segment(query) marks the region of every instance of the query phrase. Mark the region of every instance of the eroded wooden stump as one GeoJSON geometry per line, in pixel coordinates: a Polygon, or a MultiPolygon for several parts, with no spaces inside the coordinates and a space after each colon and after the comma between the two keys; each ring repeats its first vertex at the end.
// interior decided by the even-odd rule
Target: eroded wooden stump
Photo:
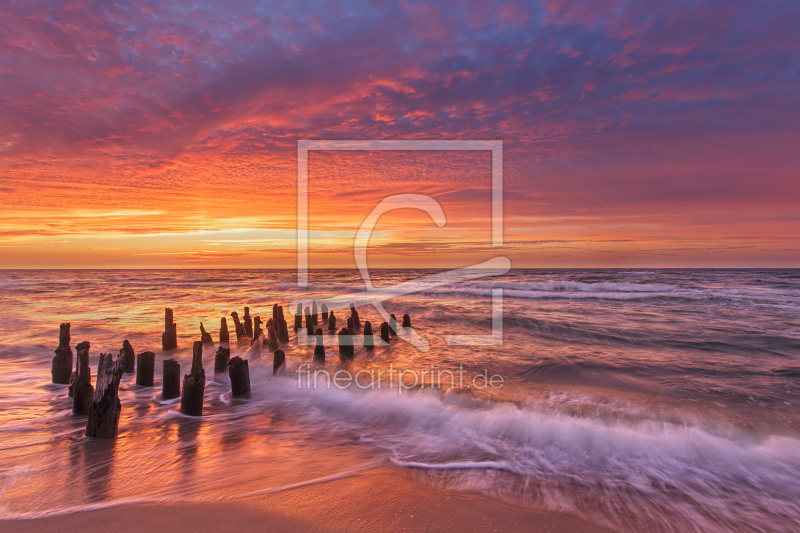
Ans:
{"type": "Polygon", "coordinates": [[[168,351],[177,349],[177,327],[173,319],[173,310],[169,308],[165,308],[165,329],[162,335],[162,351],[168,351]]]}
{"type": "Polygon", "coordinates": [[[406,327],[410,328],[411,326],[410,315],[408,314],[404,314],[402,323],[402,327],[406,328],[406,327]]]}
{"type": "Polygon", "coordinates": [[[263,323],[259,316],[256,316],[253,322],[254,326],[254,330],[250,333],[253,337],[253,343],[259,342],[259,338],[261,337],[262,331],[261,325],[263,323]]]}
{"type": "Polygon", "coordinates": [[[279,306],[279,318],[277,322],[278,330],[278,337],[279,341],[284,343],[288,343],[289,341],[288,325],[283,314],[283,310],[282,306],[279,306]]]}
{"type": "Polygon", "coordinates": [[[221,317],[221,322],[219,336],[219,340],[220,344],[229,343],[229,331],[227,326],[227,322],[225,317],[221,317]]]}
{"type": "Polygon", "coordinates": [[[152,387],[154,383],[154,375],[155,353],[147,351],[139,354],[136,357],[136,384],[142,386],[152,387]]]}
{"type": "Polygon", "coordinates": [[[85,434],[87,437],[104,439],[115,438],[118,433],[118,427],[121,411],[121,405],[118,395],[119,383],[124,371],[122,356],[118,356],[115,362],[111,353],[105,354],[101,353],[98,366],[96,386],[89,411],[85,434]]]}
{"type": "Polygon", "coordinates": [[[244,326],[241,322],[236,311],[231,312],[231,316],[234,322],[236,337],[237,335],[237,341],[247,336],[245,330],[244,326]]]}
{"type": "Polygon", "coordinates": [[[298,303],[294,317],[295,318],[294,327],[295,331],[302,329],[303,325],[303,317],[302,304],[298,303]]]}
{"type": "Polygon", "coordinates": [[[174,359],[163,360],[162,389],[162,399],[165,400],[176,398],[180,396],[180,364],[174,359]]]}
{"type": "Polygon", "coordinates": [[[352,316],[347,318],[347,329],[349,333],[349,335],[353,335],[355,334],[355,330],[354,321],[352,317],[352,316]]]}
{"type": "Polygon", "coordinates": [[[254,338],[253,324],[251,317],[249,313],[249,307],[244,307],[244,314],[243,319],[245,332],[246,336],[251,337],[249,338],[254,338]]]}
{"type": "Polygon", "coordinates": [[[225,347],[220,347],[217,351],[215,355],[215,359],[214,370],[215,373],[223,373],[226,371],[229,364],[230,356],[230,349],[225,347]]]}
{"type": "Polygon", "coordinates": [[[361,329],[362,326],[361,323],[359,314],[353,303],[350,304],[351,317],[353,320],[353,324],[355,329],[361,329]]]}
{"type": "Polygon", "coordinates": [[[374,347],[374,338],[373,329],[370,321],[365,321],[364,325],[363,334],[363,347],[370,349],[374,347]]]}
{"type": "Polygon", "coordinates": [[[315,326],[318,322],[318,312],[317,305],[315,300],[313,300],[312,303],[311,315],[312,321],[315,326]]]}
{"type": "Polygon", "coordinates": [[[229,376],[231,384],[231,393],[232,397],[244,397],[249,398],[251,394],[250,385],[249,368],[248,361],[244,360],[239,357],[233,357],[230,361],[228,368],[229,376]]]}
{"type": "Polygon", "coordinates": [[[380,337],[384,342],[389,343],[390,341],[389,324],[386,322],[382,322],[380,330],[380,337]]]}
{"type": "Polygon", "coordinates": [[[347,357],[354,357],[354,348],[351,334],[348,328],[342,328],[338,335],[339,348],[339,352],[340,356],[347,357]]]}
{"type": "Polygon", "coordinates": [[[327,323],[328,319],[328,308],[326,304],[322,302],[321,307],[321,313],[322,321],[323,323],[327,323]]]}
{"type": "Polygon", "coordinates": [[[193,345],[193,359],[190,373],[184,376],[180,412],[190,416],[202,416],[205,379],[205,373],[202,364],[203,345],[202,341],[195,341],[193,345]]]}
{"type": "Polygon", "coordinates": [[[206,331],[204,327],[202,321],[200,324],[201,340],[206,347],[214,348],[214,342],[211,334],[206,331]]]}
{"type": "Polygon", "coordinates": [[[63,384],[69,384],[72,373],[73,357],[73,353],[70,347],[70,323],[63,323],[60,325],[59,338],[59,345],[55,351],[55,356],[52,361],[51,371],[52,383],[63,384]]]}
{"type": "Polygon", "coordinates": [[[336,319],[333,311],[330,311],[330,313],[328,319],[328,331],[335,332],[336,330],[336,319]]]}
{"type": "Polygon", "coordinates": [[[313,335],[315,330],[313,320],[312,322],[311,308],[307,306],[305,309],[305,317],[306,331],[309,336],[313,335]]]}
{"type": "Polygon", "coordinates": [[[314,362],[319,363],[325,363],[325,350],[323,342],[323,332],[321,328],[318,328],[315,333],[316,339],[316,343],[314,353],[314,362]]]}
{"type": "Polygon", "coordinates": [[[277,374],[281,367],[285,365],[285,354],[283,350],[278,350],[274,352],[273,361],[273,375],[277,374]]]}
{"type": "Polygon", "coordinates": [[[124,340],[122,348],[119,354],[123,356],[123,363],[124,373],[134,373],[135,369],[135,363],[136,359],[134,350],[132,346],[128,340],[124,340]]]}
{"type": "Polygon", "coordinates": [[[394,314],[390,314],[389,327],[389,331],[392,336],[395,336],[397,331],[397,323],[396,318],[394,314]]]}
{"type": "Polygon", "coordinates": [[[89,413],[94,393],[94,389],[91,384],[91,377],[89,365],[89,354],[90,342],[82,342],[76,346],[77,357],[76,366],[76,377],[73,386],[73,402],[72,413],[78,415],[88,415],[89,413]]]}
{"type": "Polygon", "coordinates": [[[274,352],[280,348],[280,343],[278,337],[277,331],[275,330],[274,323],[271,319],[267,328],[267,346],[269,350],[274,352]]]}

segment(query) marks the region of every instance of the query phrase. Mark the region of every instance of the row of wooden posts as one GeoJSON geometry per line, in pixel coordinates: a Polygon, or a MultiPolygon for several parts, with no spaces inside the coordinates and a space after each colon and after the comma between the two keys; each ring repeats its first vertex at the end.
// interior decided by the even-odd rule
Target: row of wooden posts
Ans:
{"type": "MultiPolygon", "coordinates": [[[[73,399],[73,414],[88,416],[85,436],[96,438],[115,438],[122,407],[117,393],[122,374],[136,372],[136,385],[152,387],[154,383],[155,353],[148,351],[136,355],[130,342],[125,340],[116,361],[111,353],[101,353],[97,372],[96,387],[92,387],[89,360],[90,342],[84,341],[76,346],[77,356],[75,370],[72,370],[73,354],[70,344],[70,323],[60,324],[59,344],[52,362],[52,382],[69,386],[68,393],[73,399]]],[[[180,384],[180,364],[174,359],[163,360],[162,400],[181,398],[180,412],[192,416],[200,416],[202,412],[205,378],[202,362],[203,347],[215,347],[212,337],[200,323],[201,341],[194,341],[192,366],[189,374],[184,375],[182,391],[180,384]]],[[[273,318],[269,319],[263,331],[260,316],[252,318],[246,306],[242,322],[235,311],[231,313],[238,344],[248,343],[259,348],[265,347],[273,352],[273,373],[277,373],[285,363],[285,354],[279,345],[290,341],[282,306],[275,304],[273,308],[273,318]]],[[[250,384],[248,360],[237,357],[230,358],[229,335],[226,318],[222,317],[219,336],[220,346],[215,355],[215,373],[229,372],[232,397],[250,397],[250,384]]],[[[318,318],[316,301],[303,310],[301,303],[296,308],[294,330],[303,329],[303,317],[308,335],[316,335],[314,362],[325,363],[325,353],[322,328],[317,328],[318,318]]],[[[351,358],[355,355],[352,337],[362,326],[355,304],[350,304],[350,316],[338,335],[340,357],[351,358]]],[[[162,336],[162,347],[165,352],[177,349],[177,328],[171,308],[165,308],[165,330],[162,336]]],[[[396,317],[392,314],[389,322],[382,322],[380,329],[380,338],[388,343],[397,330],[396,317]]],[[[332,332],[336,332],[336,318],[323,302],[321,306],[322,320],[332,332]]],[[[373,328],[369,321],[365,321],[363,328],[363,346],[368,349],[374,348],[373,328]]],[[[411,327],[410,318],[407,313],[403,318],[402,327],[411,327]]]]}

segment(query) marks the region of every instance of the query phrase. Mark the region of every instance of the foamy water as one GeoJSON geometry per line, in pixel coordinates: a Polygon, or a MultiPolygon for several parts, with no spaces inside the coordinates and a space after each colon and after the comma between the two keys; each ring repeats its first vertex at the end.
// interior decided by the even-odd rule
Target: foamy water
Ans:
{"type": "MultiPolygon", "coordinates": [[[[456,490],[478,491],[533,507],[567,512],[625,531],[800,531],[800,414],[800,271],[613,271],[514,271],[502,277],[448,285],[387,301],[386,308],[399,316],[408,311],[416,330],[431,343],[425,354],[400,341],[370,351],[357,347],[354,362],[344,364],[330,346],[325,370],[446,369],[464,369],[468,379],[484,371],[504,377],[503,388],[479,390],[440,389],[352,388],[341,390],[298,380],[298,370],[312,359],[313,347],[288,343],[286,373],[272,377],[272,356],[233,345],[232,354],[250,359],[252,399],[231,400],[227,375],[213,376],[213,349],[203,355],[207,378],[203,418],[181,416],[177,401],[160,401],[162,308],[174,308],[179,337],[178,357],[183,372],[189,371],[191,342],[199,339],[199,321],[217,338],[219,318],[249,305],[252,315],[270,316],[273,302],[285,305],[295,297],[331,297],[361,289],[356,271],[312,272],[311,288],[298,294],[291,271],[122,271],[2,272],[0,304],[0,513],[5,517],[35,517],[133,502],[220,499],[279,489],[348,475],[387,461],[413,470],[426,481],[456,490]],[[94,375],[100,352],[117,352],[127,338],[137,351],[156,351],[156,388],[136,387],[133,375],[124,375],[120,393],[123,409],[117,441],[92,441],[84,437],[85,418],[72,416],[65,386],[50,384],[50,364],[58,339],[58,323],[71,322],[73,343],[91,341],[90,364],[94,375]],[[502,286],[505,294],[504,345],[496,347],[448,347],[439,335],[490,333],[491,289],[502,286]]],[[[383,289],[429,272],[379,271],[372,278],[383,289]]],[[[361,319],[381,323],[374,309],[362,308],[361,319]]]]}

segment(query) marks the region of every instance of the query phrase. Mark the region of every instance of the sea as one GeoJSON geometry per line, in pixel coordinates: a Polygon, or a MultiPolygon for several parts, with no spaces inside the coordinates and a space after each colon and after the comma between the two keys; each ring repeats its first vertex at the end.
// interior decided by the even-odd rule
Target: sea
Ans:
{"type": "MultiPolygon", "coordinates": [[[[257,495],[349,476],[381,465],[408,470],[420,481],[449,490],[475,493],[532,508],[570,514],[622,532],[800,532],[800,269],[513,269],[506,273],[430,285],[414,281],[441,275],[439,270],[372,270],[371,281],[384,294],[383,309],[399,318],[408,313],[417,343],[403,335],[365,349],[358,331],[354,358],[339,358],[336,335],[323,328],[327,361],[314,364],[314,338],[294,332],[294,300],[353,300],[362,322],[370,321],[377,334],[385,316],[359,296],[369,296],[358,270],[311,270],[307,287],[299,288],[297,272],[287,270],[0,270],[0,518],[33,518],[142,502],[206,501],[257,495]],[[136,386],[134,374],[124,374],[118,391],[122,406],[118,439],[97,441],[84,436],[86,416],[73,416],[66,386],[51,383],[51,362],[58,343],[59,323],[71,323],[71,346],[89,340],[93,382],[101,352],[117,355],[127,339],[137,352],[156,353],[155,387],[136,386]],[[180,400],[161,399],[162,359],[175,358],[187,374],[201,321],[216,342],[203,352],[206,381],[202,417],[181,415],[180,400]],[[273,375],[273,354],[261,343],[237,342],[230,312],[270,319],[274,303],[283,306],[290,330],[285,366],[273,375]],[[231,355],[248,359],[252,394],[249,399],[232,398],[227,373],[213,373],[221,317],[228,317],[231,355]],[[179,349],[165,354],[160,347],[166,307],[174,310],[179,349]]],[[[350,312],[335,310],[339,330],[350,312]]]]}

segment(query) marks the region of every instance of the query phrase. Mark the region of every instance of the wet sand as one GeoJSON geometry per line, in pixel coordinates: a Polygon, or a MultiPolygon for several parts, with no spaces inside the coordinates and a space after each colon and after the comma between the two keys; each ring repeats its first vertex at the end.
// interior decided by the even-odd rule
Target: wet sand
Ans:
{"type": "Polygon", "coordinates": [[[609,532],[610,530],[567,515],[536,511],[473,494],[455,493],[428,486],[414,479],[408,471],[390,467],[382,467],[342,479],[243,499],[195,503],[138,504],[37,519],[0,521],[0,529],[6,533],[27,532],[107,531],[114,530],[129,532],[178,531],[240,532],[245,531],[322,532],[396,531],[413,532],[447,531],[458,532],[494,532],[517,531],[559,533],[609,532]]]}

